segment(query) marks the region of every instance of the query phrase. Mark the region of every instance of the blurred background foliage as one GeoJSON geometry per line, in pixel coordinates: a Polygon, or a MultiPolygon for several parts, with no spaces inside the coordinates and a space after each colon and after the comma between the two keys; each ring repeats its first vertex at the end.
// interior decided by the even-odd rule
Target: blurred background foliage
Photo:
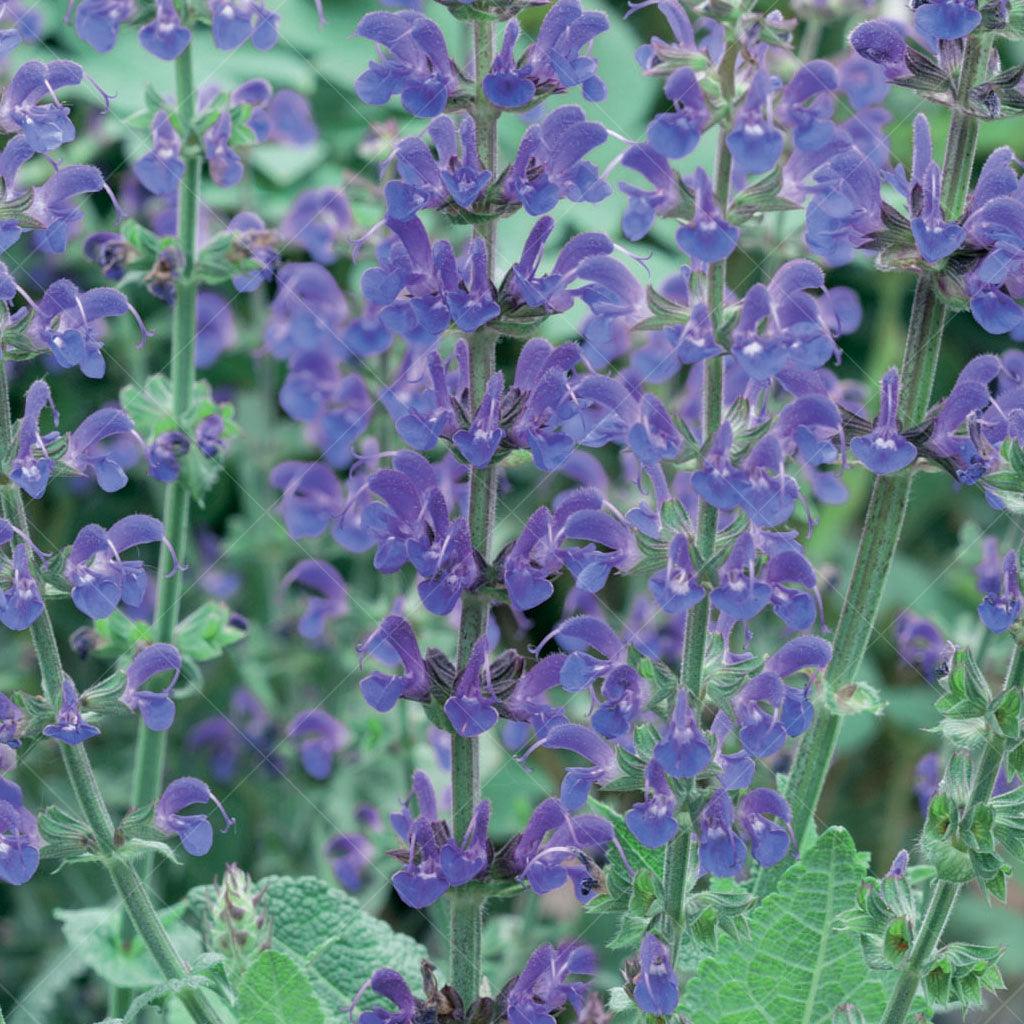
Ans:
{"type": "MultiPolygon", "coordinates": [[[[259,351],[266,296],[228,294],[238,325],[238,344],[206,372],[218,393],[235,402],[243,431],[227,458],[227,470],[196,517],[203,541],[190,552],[185,612],[216,593],[250,621],[247,639],[207,666],[201,688],[182,702],[170,749],[169,775],[198,774],[214,782],[210,764],[183,742],[187,727],[223,711],[244,725],[231,697],[243,686],[264,705],[266,722],[249,722],[235,771],[214,784],[239,824],[204,858],[160,867],[159,894],[168,904],[234,860],[257,877],[278,872],[333,877],[323,846],[335,832],[364,830],[379,853],[358,894],[365,907],[432,945],[446,926],[443,913],[409,911],[390,894],[387,813],[401,804],[413,765],[438,772],[436,743],[418,706],[383,717],[366,708],[356,687],[360,674],[355,647],[412,581],[373,573],[365,559],[348,556],[325,538],[300,544],[290,539],[277,519],[266,473],[279,460],[316,457],[298,425],[284,418],[275,399],[284,368],[259,351]],[[286,570],[302,557],[329,557],[349,583],[351,610],[323,646],[309,645],[294,632],[300,603],[277,586],[286,570]],[[324,706],[349,726],[353,739],[332,779],[319,785],[304,777],[280,734],[294,711],[324,701],[324,706]],[[362,804],[379,807],[385,820],[379,829],[359,818],[362,804]]],[[[1012,538],[1020,529],[986,505],[979,492],[959,492],[943,474],[919,474],[897,562],[863,673],[890,702],[885,715],[850,718],[819,815],[823,822],[844,824],[881,871],[900,847],[912,845],[921,822],[912,786],[919,756],[938,747],[932,687],[896,654],[892,622],[905,608],[933,620],[956,643],[980,643],[974,570],[985,531],[1012,538]]],[[[321,137],[309,147],[260,146],[247,156],[249,171],[237,188],[204,191],[207,237],[242,208],[276,224],[302,189],[342,184],[364,232],[379,219],[379,162],[407,127],[401,109],[366,108],[352,89],[372,51],[352,30],[373,0],[325,0],[327,28],[319,28],[312,0],[282,0],[280,44],[272,52],[217,52],[206,39],[196,43],[198,81],[228,89],[256,75],[309,97],[321,137]]],[[[92,1022],[105,1014],[103,991],[63,940],[53,910],[105,903],[110,898],[98,870],[78,866],[17,889],[0,886],[0,1002],[11,1024],[92,1022]]],[[[65,150],[68,161],[98,163],[125,202],[128,165],[150,147],[142,89],[171,93],[173,68],[148,56],[126,30],[112,53],[97,55],[60,22],[63,2],[46,0],[43,52],[15,51],[9,62],[40,56],[77,59],[114,100],[105,116],[86,87],[74,99],[79,138],[65,150]]],[[[659,84],[639,75],[631,55],[643,38],[666,31],[655,9],[623,21],[626,0],[586,0],[610,14],[611,27],[594,49],[610,94],[591,114],[624,139],[638,140],[662,99],[659,84]]],[[[864,261],[831,273],[830,283],[854,287],[865,305],[863,324],[845,343],[843,376],[873,381],[899,359],[913,284],[910,274],[880,274],[864,261]]],[[[580,923],[575,902],[557,895],[539,901],[531,895],[491,907],[485,939],[488,977],[499,987],[537,943],[569,933],[602,948],[615,925],[593,915],[580,923]]],[[[109,368],[104,382],[85,381],[75,372],[49,374],[63,419],[70,426],[116,395],[119,386],[165,368],[169,342],[168,308],[134,290],[154,336],[141,351],[126,324],[108,339],[109,368]]],[[[989,1024],[1023,1019],[1019,989],[1024,979],[1024,891],[1016,882],[1005,906],[989,905],[976,890],[960,901],[952,927],[958,938],[1006,944],[1007,998],[971,1018],[989,1024]]],[[[55,550],[88,521],[107,523],[131,511],[159,512],[159,498],[139,467],[127,489],[114,496],[58,485],[31,508],[40,544],[55,550]]],[[[521,828],[531,810],[561,780],[560,754],[542,751],[527,770],[506,750],[493,743],[484,750],[485,794],[495,805],[492,833],[501,841],[521,828]]],[[[837,618],[869,486],[867,474],[855,467],[847,476],[851,497],[845,506],[824,510],[811,544],[823,585],[827,622],[837,618]]],[[[740,291],[802,246],[799,213],[749,231],[730,283],[740,291]]],[[[91,747],[104,791],[115,807],[127,806],[134,720],[104,722],[104,737],[91,747]]],[[[19,778],[31,806],[70,801],[52,745],[43,743],[21,752],[19,778]]],[[[1002,345],[961,314],[949,325],[936,393],[945,393],[968,358],[1002,345]]],[[[566,484],[548,481],[533,495],[533,477],[514,470],[499,511],[499,546],[514,535],[530,510],[566,484]]],[[[59,265],[35,260],[22,269],[19,280],[36,295],[56,275],[98,285],[99,274],[74,243],[59,265]]],[[[6,631],[0,635],[0,689],[37,689],[36,672],[26,639],[6,631]]],[[[619,195],[596,207],[561,206],[557,218],[563,238],[581,230],[605,230],[616,239],[624,201],[619,195]]],[[[679,254],[664,224],[634,252],[654,284],[678,268],[679,254]]],[[[903,90],[890,96],[894,159],[908,161],[915,99],[903,90]]],[[[530,219],[516,216],[500,224],[498,273],[518,256],[530,219]]],[[[65,661],[81,689],[103,676],[107,664],[94,654],[81,659],[67,648],[65,661]]],[[[455,631],[441,619],[419,615],[420,644],[451,650],[455,631]]],[[[624,622],[644,582],[620,577],[604,594],[624,622]]],[[[1020,137],[1019,121],[1009,120],[982,128],[979,157],[1020,137]]],[[[850,22],[824,25],[819,54],[841,53],[850,22]]],[[[985,667],[995,679],[1006,661],[1010,639],[996,637],[984,650],[985,667]]],[[[464,28],[431,4],[455,54],[465,53],[464,28]]],[[[344,259],[332,268],[356,305],[360,267],[344,259]]],[[[57,608],[57,629],[66,643],[84,621],[69,604],[57,608]]],[[[112,214],[103,196],[89,207],[87,228],[110,227],[112,214]]],[[[945,112],[927,110],[937,144],[945,137],[945,112]]],[[[506,117],[502,144],[511,154],[521,127],[506,117]]],[[[615,983],[620,955],[607,951],[604,982],[615,983]]],[[[597,163],[614,159],[623,144],[613,139],[597,155],[597,163]]],[[[710,152],[700,149],[681,168],[710,163],[710,152]]],[[[539,619],[530,632],[535,643],[552,623],[539,619]]],[[[553,335],[570,336],[574,326],[563,318],[553,335]]],[[[513,624],[499,616],[509,642],[515,642],[513,624]]],[[[509,345],[502,364],[512,366],[517,349],[509,345]]],[[[524,18],[531,31],[543,10],[524,18]]],[[[632,486],[621,481],[623,508],[632,486]]]]}

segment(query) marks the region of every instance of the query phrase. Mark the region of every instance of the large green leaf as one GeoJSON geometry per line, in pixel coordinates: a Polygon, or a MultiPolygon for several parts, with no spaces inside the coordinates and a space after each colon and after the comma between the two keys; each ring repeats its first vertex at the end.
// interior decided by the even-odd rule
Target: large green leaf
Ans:
{"type": "MultiPolygon", "coordinates": [[[[136,935],[126,948],[119,936],[119,915],[113,906],[76,910],[57,909],[55,915],[61,923],[69,951],[69,959],[90,968],[110,985],[126,988],[145,989],[162,983],[165,979],[141,939],[136,935]]],[[[181,920],[186,908],[184,904],[177,904],[161,912],[161,919],[179,955],[187,962],[194,961],[201,953],[201,937],[181,920]]]]}
{"type": "MultiPolygon", "coordinates": [[[[272,948],[291,956],[303,969],[330,1015],[339,1013],[350,1004],[360,988],[377,968],[386,966],[400,972],[415,990],[419,989],[420,961],[426,957],[426,950],[409,936],[395,932],[385,923],[363,911],[357,901],[332,885],[313,877],[271,876],[255,884],[265,890],[265,907],[272,921],[272,948]]],[[[192,890],[188,900],[200,915],[208,910],[210,887],[192,890]]]]}
{"type": "Polygon", "coordinates": [[[683,1011],[698,1024],[831,1024],[835,1007],[844,1002],[854,1003],[868,1020],[878,1020],[887,1001],[886,975],[868,969],[856,934],[835,929],[837,916],[852,907],[866,870],[866,856],[857,852],[847,831],[835,827],[823,833],[811,851],[784,873],[777,891],[766,898],[750,915],[750,936],[742,940],[724,938],[716,955],[705,959],[686,987],[683,1011]]]}
{"type": "Polygon", "coordinates": [[[310,982],[290,957],[275,950],[264,950],[243,977],[238,993],[237,1012],[239,1024],[323,1024],[324,1012],[310,982]]]}

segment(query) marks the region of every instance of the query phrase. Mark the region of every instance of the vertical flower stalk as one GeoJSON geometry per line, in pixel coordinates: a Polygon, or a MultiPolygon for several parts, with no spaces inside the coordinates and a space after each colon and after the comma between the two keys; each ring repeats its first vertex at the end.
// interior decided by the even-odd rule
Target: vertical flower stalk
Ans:
{"type": "MultiPolygon", "coordinates": [[[[705,659],[711,605],[706,593],[687,613],[680,669],[679,684],[695,701],[701,700],[701,682],[705,659]]],[[[674,944],[677,952],[684,918],[683,910],[690,853],[691,828],[684,826],[665,850],[666,907],[676,923],[674,944]]],[[[713,357],[704,362],[702,397],[702,416],[703,438],[707,441],[716,435],[722,423],[723,389],[723,360],[713,357]]],[[[724,301],[728,262],[727,258],[709,265],[707,280],[707,305],[713,320],[717,343],[723,339],[724,301]]],[[[723,126],[717,141],[714,171],[714,199],[720,209],[727,210],[732,166],[732,154],[726,142],[727,132],[723,126]]],[[[698,501],[696,543],[699,561],[707,561],[713,554],[719,509],[701,497],[698,501]]],[[[720,84],[723,98],[727,103],[733,99],[736,50],[731,46],[724,55],[720,67],[720,84]]]]}
{"type": "MultiPolygon", "coordinates": [[[[192,133],[195,110],[192,48],[189,44],[175,60],[176,97],[180,124],[185,137],[183,153],[184,171],[177,192],[177,238],[183,259],[172,318],[170,368],[174,415],[180,421],[191,403],[195,372],[195,336],[197,284],[194,272],[197,249],[198,212],[202,164],[202,152],[192,133]]],[[[168,732],[150,730],[140,718],[135,746],[131,793],[131,806],[142,807],[155,801],[160,793],[165,767],[168,732]]],[[[171,550],[164,546],[160,551],[154,621],[154,640],[165,643],[172,642],[179,615],[182,589],[182,573],[173,571],[171,550]]],[[[163,512],[165,534],[176,552],[184,556],[188,545],[190,497],[186,483],[179,478],[166,485],[163,512]]],[[[112,1014],[123,1013],[132,998],[131,990],[114,990],[111,995],[112,1014]]],[[[130,941],[132,921],[122,916],[121,933],[123,941],[130,941]]],[[[143,876],[148,876],[152,863],[152,855],[144,860],[143,876]]]]}
{"type": "MultiPolygon", "coordinates": [[[[453,985],[467,1007],[478,996],[481,976],[482,901],[472,887],[464,890],[452,889],[450,928],[450,974],[453,985]]],[[[497,163],[497,111],[483,93],[483,80],[494,59],[494,30],[492,21],[474,21],[472,32],[475,71],[474,116],[482,168],[494,173],[497,163]]],[[[453,735],[451,768],[453,833],[458,839],[468,836],[474,810],[480,801],[479,738],[453,735]]],[[[488,560],[495,519],[497,478],[493,463],[480,468],[470,467],[468,523],[472,545],[484,560],[488,560]]],[[[496,333],[486,325],[474,332],[469,345],[470,395],[473,409],[481,407],[487,383],[496,368],[496,333]]],[[[457,655],[459,670],[464,669],[477,642],[486,635],[490,601],[481,593],[463,593],[457,655]]],[[[477,230],[486,250],[488,280],[493,279],[497,219],[486,220],[477,230]]]]}
{"type": "MultiPolygon", "coordinates": [[[[912,485],[912,471],[876,476],[864,520],[857,555],[835,633],[832,660],[825,675],[823,693],[827,696],[854,679],[867,648],[902,530],[912,485]]],[[[917,279],[901,369],[900,420],[909,423],[920,422],[929,406],[947,316],[932,275],[925,273],[917,279]]],[[[943,163],[942,203],[948,217],[955,221],[963,212],[970,183],[978,131],[977,117],[969,111],[969,94],[992,49],[991,36],[977,32],[967,39],[943,163]]],[[[823,705],[798,749],[786,791],[792,808],[794,833],[801,841],[813,817],[837,744],[842,717],[823,705]]],[[[762,871],[755,889],[761,895],[774,888],[781,870],[762,871]]]]}
{"type": "MultiPolygon", "coordinates": [[[[147,947],[161,971],[168,980],[181,980],[187,975],[187,970],[162,924],[143,880],[136,868],[119,855],[114,825],[102,795],[88,755],[83,745],[59,743],[60,753],[67,776],[85,821],[95,839],[97,851],[126,910],[128,919],[147,947]]],[[[40,670],[43,695],[53,707],[59,706],[66,676],[61,662],[57,640],[49,612],[45,606],[28,628],[40,670]]],[[[24,535],[28,537],[29,525],[21,490],[8,481],[0,490],[3,512],[24,535]]],[[[10,398],[5,362],[0,361],[0,449],[9,450],[14,443],[10,398]]],[[[183,988],[178,995],[196,1024],[219,1024],[219,1016],[199,991],[183,988]]]]}
{"type": "MultiPolygon", "coordinates": [[[[932,958],[964,883],[945,879],[936,879],[928,904],[891,994],[880,1024],[904,1024],[929,962],[932,958]]],[[[986,735],[983,754],[975,769],[969,798],[963,811],[965,819],[990,800],[1007,750],[1007,740],[1001,735],[986,735]]],[[[1024,649],[1015,645],[1007,671],[1003,692],[1024,690],[1024,649]]]]}

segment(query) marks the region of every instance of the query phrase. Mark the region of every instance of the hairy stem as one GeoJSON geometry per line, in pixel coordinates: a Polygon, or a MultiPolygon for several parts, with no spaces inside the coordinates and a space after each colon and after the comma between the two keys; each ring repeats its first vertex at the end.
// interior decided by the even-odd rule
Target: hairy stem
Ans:
{"type": "MultiPolygon", "coordinates": [[[[95,839],[100,859],[122,901],[128,917],[166,978],[172,980],[184,978],[188,971],[173,946],[137,869],[118,855],[118,840],[112,818],[100,791],[85,745],[71,746],[58,742],[59,752],[70,784],[84,819],[95,839]]],[[[43,695],[55,709],[59,706],[64,675],[57,639],[48,609],[43,610],[29,628],[40,672],[43,695]]],[[[0,488],[3,512],[27,537],[29,523],[21,491],[10,482],[0,488]]],[[[6,367],[0,359],[0,449],[10,450],[14,439],[6,367]]],[[[220,1019],[205,997],[196,992],[184,991],[179,995],[196,1024],[220,1024],[220,1019]]],[[[35,556],[29,553],[34,565],[35,556]]]]}
{"type": "MultiPolygon", "coordinates": [[[[451,896],[450,957],[450,980],[466,1006],[479,996],[481,977],[481,945],[483,905],[473,886],[451,896]]],[[[496,174],[497,154],[497,112],[483,94],[482,83],[494,57],[494,28],[490,22],[474,20],[472,30],[475,76],[474,116],[482,165],[496,174]]],[[[474,809],[480,799],[479,746],[477,739],[452,735],[452,813],[454,834],[460,842],[465,835],[474,809]]],[[[489,558],[496,513],[496,474],[491,466],[470,469],[468,520],[472,545],[485,561],[489,558]]],[[[474,411],[483,399],[486,383],[496,368],[496,333],[484,326],[469,339],[470,406],[474,411]]],[[[462,601],[457,660],[460,670],[464,667],[474,646],[486,633],[490,602],[479,594],[465,593],[462,601]]],[[[486,248],[488,277],[493,278],[497,222],[491,219],[476,229],[486,248]]]]}
{"type": "MultiPolygon", "coordinates": [[[[824,677],[823,692],[827,695],[854,681],[874,630],[875,621],[903,527],[912,484],[912,469],[874,479],[849,586],[833,638],[833,657],[824,677]]],[[[900,419],[904,423],[920,422],[929,407],[947,317],[931,274],[922,273],[916,284],[901,371],[900,419]]],[[[957,106],[952,116],[943,165],[943,201],[947,217],[954,220],[961,215],[970,183],[978,131],[977,120],[967,112],[967,96],[991,49],[990,37],[976,34],[969,38],[957,90],[957,106]]],[[[812,821],[836,747],[842,719],[819,701],[813,725],[801,740],[785,792],[793,812],[793,831],[800,843],[812,821]]],[[[754,886],[760,896],[775,888],[782,866],[761,872],[754,886]]]]}
{"type": "MultiPolygon", "coordinates": [[[[710,608],[709,597],[705,597],[687,613],[683,648],[680,665],[679,688],[687,691],[693,700],[699,703],[703,697],[702,679],[708,632],[710,608]]],[[[666,848],[664,866],[667,912],[675,921],[672,929],[674,950],[678,951],[685,915],[684,907],[692,823],[687,820],[666,848]]],[[[705,442],[717,432],[722,422],[723,365],[721,358],[711,358],[703,362],[702,417],[702,435],[705,442]]],[[[700,566],[713,555],[717,524],[717,508],[700,499],[698,504],[694,562],[700,566]]],[[[717,142],[714,175],[715,200],[723,211],[727,208],[732,165],[731,154],[725,142],[726,132],[721,130],[717,142]]],[[[707,302],[717,332],[721,329],[728,260],[710,265],[708,272],[707,302]]],[[[731,47],[723,57],[720,71],[723,94],[729,100],[733,92],[733,76],[736,53],[731,47]]]]}
{"type": "MultiPolygon", "coordinates": [[[[197,284],[194,273],[197,251],[197,234],[202,158],[198,143],[191,133],[195,112],[192,49],[189,45],[175,62],[178,114],[185,136],[184,156],[185,169],[179,186],[177,212],[177,241],[183,257],[182,272],[177,283],[171,334],[170,370],[174,418],[180,422],[190,405],[195,377],[195,332],[197,284]]],[[[157,799],[163,782],[168,733],[149,730],[140,719],[136,737],[130,801],[134,807],[141,807],[157,799]]],[[[158,567],[154,622],[155,640],[172,643],[178,621],[182,590],[182,573],[174,572],[170,552],[161,546],[158,567]]],[[[179,479],[167,485],[164,494],[163,521],[166,535],[180,559],[184,562],[189,536],[190,495],[185,482],[179,479]]],[[[131,998],[131,992],[112,992],[111,1009],[123,1012],[131,998]]],[[[131,937],[131,921],[122,917],[121,936],[126,943],[131,937]]],[[[152,856],[144,859],[144,875],[150,875],[152,856]]]]}
{"type": "MultiPolygon", "coordinates": [[[[880,1024],[904,1024],[928,964],[941,938],[957,898],[963,885],[948,881],[936,881],[923,918],[915,932],[914,939],[888,1003],[880,1024]]],[[[981,760],[976,769],[965,814],[989,800],[1007,747],[1005,739],[998,736],[988,736],[981,760]]],[[[1020,689],[1024,684],[1024,650],[1016,645],[1007,672],[1005,687],[1020,689]]]]}

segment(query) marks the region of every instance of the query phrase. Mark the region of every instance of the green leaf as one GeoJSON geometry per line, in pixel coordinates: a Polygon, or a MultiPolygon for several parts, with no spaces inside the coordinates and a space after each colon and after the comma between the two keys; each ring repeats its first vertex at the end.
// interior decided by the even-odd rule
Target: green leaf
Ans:
{"type": "Polygon", "coordinates": [[[272,949],[263,952],[243,977],[238,993],[237,1012],[239,1024],[324,1024],[324,1011],[309,980],[288,955],[272,949]]]}
{"type": "Polygon", "coordinates": [[[717,955],[704,960],[686,988],[683,1011],[699,1024],[831,1024],[836,1007],[843,1002],[854,1003],[870,1021],[879,1019],[887,1002],[886,974],[868,970],[857,935],[836,929],[838,915],[853,908],[866,867],[866,856],[857,852],[848,833],[839,827],[825,831],[809,853],[785,872],[775,893],[770,895],[749,915],[750,938],[723,937],[717,955]]]}
{"type": "MultiPolygon", "coordinates": [[[[91,969],[108,984],[122,988],[145,989],[161,984],[165,979],[140,938],[136,935],[126,949],[119,937],[120,916],[116,907],[108,906],[77,910],[56,910],[55,915],[61,923],[70,956],[91,969]]],[[[186,908],[182,902],[163,911],[160,916],[179,955],[187,962],[195,961],[201,954],[201,939],[197,932],[183,923],[182,918],[186,908]]]]}
{"type": "MultiPolygon", "coordinates": [[[[317,878],[272,876],[255,883],[257,887],[265,890],[266,910],[272,923],[273,950],[289,955],[300,965],[330,1015],[342,1013],[351,1003],[360,988],[378,967],[387,966],[401,973],[415,992],[420,988],[420,965],[427,951],[410,937],[393,931],[387,924],[365,913],[354,899],[335,887],[317,878]]],[[[212,890],[201,886],[189,893],[188,902],[201,917],[208,912],[212,890]]]]}
{"type": "Polygon", "coordinates": [[[190,614],[177,625],[174,632],[174,641],[184,657],[188,657],[200,662],[212,660],[220,656],[225,648],[243,639],[246,632],[230,624],[231,612],[227,605],[221,602],[211,600],[206,602],[190,614]]]}

